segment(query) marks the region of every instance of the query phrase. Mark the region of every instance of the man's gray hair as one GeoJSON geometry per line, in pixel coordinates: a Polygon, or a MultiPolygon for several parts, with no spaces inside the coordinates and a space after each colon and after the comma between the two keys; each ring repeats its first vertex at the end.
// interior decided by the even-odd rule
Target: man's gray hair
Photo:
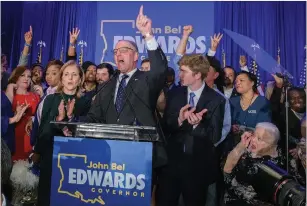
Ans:
{"type": "Polygon", "coordinates": [[[264,128],[265,129],[265,133],[268,133],[273,139],[274,137],[274,144],[277,144],[280,138],[280,134],[279,130],[276,125],[273,124],[269,122],[261,122],[256,125],[256,129],[258,127],[264,128]]]}

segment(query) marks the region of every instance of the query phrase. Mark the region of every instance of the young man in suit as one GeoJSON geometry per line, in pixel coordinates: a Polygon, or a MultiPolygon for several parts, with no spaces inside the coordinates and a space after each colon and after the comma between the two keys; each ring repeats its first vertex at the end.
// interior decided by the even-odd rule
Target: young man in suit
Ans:
{"type": "Polygon", "coordinates": [[[223,118],[226,99],[205,84],[204,80],[209,70],[210,65],[206,57],[200,54],[183,55],[178,64],[180,67],[180,81],[183,86],[170,91],[167,101],[164,117],[165,127],[165,132],[168,137],[167,142],[168,166],[162,170],[158,180],[157,195],[157,206],[177,206],[179,197],[181,193],[186,206],[201,206],[206,205],[206,196],[208,186],[216,181],[219,165],[218,156],[214,144],[220,140],[223,123],[223,118]]]}
{"type": "Polygon", "coordinates": [[[97,95],[86,118],[87,122],[92,122],[110,124],[114,124],[131,125],[135,123],[144,126],[156,126],[156,120],[154,113],[158,97],[165,83],[167,68],[167,60],[163,52],[159,47],[152,33],[152,25],[151,21],[147,16],[143,14],[143,6],[142,6],[136,22],[136,26],[144,38],[148,49],[148,55],[150,62],[151,70],[147,72],[144,72],[137,69],[138,53],[137,47],[135,43],[130,41],[122,40],[117,43],[114,52],[114,58],[120,74],[116,76],[101,89],[97,95]]]}

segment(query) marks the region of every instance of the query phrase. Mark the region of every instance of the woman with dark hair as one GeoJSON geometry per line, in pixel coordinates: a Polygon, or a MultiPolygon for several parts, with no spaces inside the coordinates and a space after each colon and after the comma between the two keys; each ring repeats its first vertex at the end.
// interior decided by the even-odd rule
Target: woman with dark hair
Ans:
{"type": "MultiPolygon", "coordinates": [[[[249,72],[243,71],[237,74],[235,87],[240,96],[234,97],[230,99],[232,119],[232,131],[235,135],[239,134],[240,126],[246,127],[255,128],[256,124],[260,122],[271,122],[271,111],[269,101],[264,97],[257,94],[257,77],[249,72]]],[[[240,141],[238,137],[234,144],[236,144],[240,141]]]]}
{"type": "Polygon", "coordinates": [[[35,114],[35,118],[33,124],[31,134],[31,145],[33,146],[35,143],[36,139],[38,135],[38,130],[41,120],[43,104],[45,99],[47,95],[53,94],[56,92],[58,84],[60,81],[60,71],[61,67],[65,64],[62,61],[58,60],[53,60],[49,61],[46,67],[46,70],[45,79],[49,87],[48,87],[44,93],[44,95],[38,105],[37,110],[35,114]]]}
{"type": "Polygon", "coordinates": [[[37,106],[40,100],[40,98],[38,94],[28,91],[30,90],[31,74],[30,70],[25,67],[21,66],[14,69],[9,79],[8,86],[7,85],[6,95],[12,104],[13,112],[17,112],[18,105],[29,105],[27,111],[26,109],[25,115],[21,118],[19,122],[15,124],[15,142],[16,146],[15,149],[15,153],[12,160],[18,160],[27,159],[32,149],[30,142],[30,138],[29,134],[30,132],[26,126],[29,121],[32,121],[32,117],[34,116],[37,106]]]}
{"type": "Polygon", "coordinates": [[[39,184],[38,205],[47,206],[50,204],[50,189],[51,185],[52,163],[53,141],[53,136],[62,136],[67,135],[67,130],[64,128],[60,128],[54,125],[50,124],[50,121],[70,121],[81,116],[85,116],[87,113],[91,105],[91,100],[81,92],[84,79],[84,73],[80,66],[74,61],[69,61],[63,65],[60,71],[60,81],[58,85],[56,93],[47,96],[44,101],[40,126],[39,127],[39,136],[35,145],[35,153],[31,159],[36,163],[40,160],[40,170],[41,168],[39,184]]]}

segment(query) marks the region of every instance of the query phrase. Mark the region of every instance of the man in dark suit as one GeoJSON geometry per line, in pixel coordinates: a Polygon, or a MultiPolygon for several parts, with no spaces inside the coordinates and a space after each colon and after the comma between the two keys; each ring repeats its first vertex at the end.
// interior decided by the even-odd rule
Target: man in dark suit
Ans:
{"type": "Polygon", "coordinates": [[[180,70],[180,79],[183,86],[170,91],[168,97],[164,116],[165,130],[167,137],[167,145],[168,163],[167,167],[163,169],[159,177],[157,191],[157,206],[177,206],[179,197],[181,193],[186,206],[202,206],[206,205],[206,196],[208,186],[216,181],[219,167],[219,163],[214,145],[220,140],[223,123],[223,118],[226,99],[216,92],[203,82],[208,72],[210,65],[206,57],[202,55],[194,54],[192,55],[184,55],[179,62],[180,70]]]}
{"type": "Polygon", "coordinates": [[[147,16],[143,15],[143,7],[141,7],[140,12],[137,18],[136,26],[145,39],[146,44],[151,67],[151,71],[144,72],[137,69],[138,53],[136,44],[134,42],[122,40],[117,43],[114,52],[114,58],[120,74],[105,85],[105,87],[98,93],[86,118],[88,122],[93,122],[111,124],[116,124],[131,125],[135,123],[146,126],[156,126],[156,119],[154,115],[157,100],[160,92],[163,88],[165,81],[167,69],[167,60],[163,52],[159,47],[151,32],[152,31],[151,20],[147,16]]]}

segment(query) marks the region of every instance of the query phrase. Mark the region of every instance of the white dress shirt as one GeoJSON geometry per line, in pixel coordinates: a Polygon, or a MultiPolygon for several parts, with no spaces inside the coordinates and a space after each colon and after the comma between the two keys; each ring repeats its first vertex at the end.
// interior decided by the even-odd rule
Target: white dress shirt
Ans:
{"type": "MultiPolygon", "coordinates": [[[[114,104],[115,104],[117,96],[117,92],[118,92],[119,85],[122,79],[125,74],[121,73],[117,79],[116,87],[115,89],[114,104]]],[[[127,75],[129,76],[124,80],[126,81],[126,85],[127,85],[129,81],[134,74],[137,70],[137,68],[135,68],[135,69],[127,73],[126,74],[127,75]]]]}
{"type": "Polygon", "coordinates": [[[46,94],[43,98],[41,102],[39,104],[37,110],[37,117],[39,125],[40,125],[41,121],[43,107],[44,101],[47,96],[51,94],[54,94],[56,92],[57,88],[57,86],[53,87],[52,89],[52,87],[48,87],[47,91],[46,89],[46,94]]]}
{"type": "Polygon", "coordinates": [[[231,97],[234,87],[230,88],[225,88],[227,87],[223,86],[224,94],[228,99],[231,97]]]}
{"type": "MultiPolygon", "coordinates": [[[[196,107],[201,95],[203,90],[205,87],[205,83],[203,83],[201,87],[198,90],[194,91],[193,91],[188,87],[188,90],[187,101],[189,104],[190,98],[190,93],[194,92],[193,93],[195,94],[194,99],[193,97],[194,103],[194,107],[196,107]]],[[[194,129],[199,125],[197,124],[195,125],[193,125],[193,129],[194,129]]]]}
{"type": "Polygon", "coordinates": [[[199,100],[203,90],[205,86],[205,83],[201,84],[203,85],[198,89],[199,90],[193,91],[188,87],[187,103],[189,103],[190,97],[190,93],[192,93],[192,91],[195,95],[193,99],[194,101],[194,106],[195,108],[199,100]]]}
{"type": "Polygon", "coordinates": [[[213,145],[216,147],[222,142],[226,139],[227,136],[230,131],[231,127],[231,110],[229,101],[227,97],[217,89],[214,89],[215,91],[225,98],[226,101],[225,104],[224,114],[223,125],[221,139],[216,143],[213,145]]]}

